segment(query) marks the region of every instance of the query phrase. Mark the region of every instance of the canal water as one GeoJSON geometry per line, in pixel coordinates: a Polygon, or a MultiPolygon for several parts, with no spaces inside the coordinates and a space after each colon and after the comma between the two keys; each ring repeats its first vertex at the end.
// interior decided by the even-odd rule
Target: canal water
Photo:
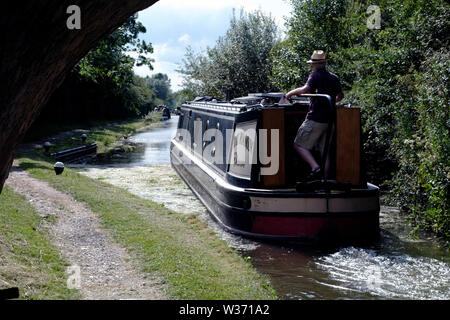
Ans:
{"type": "Polygon", "coordinates": [[[122,187],[139,196],[158,202],[175,211],[188,214],[195,214],[209,225],[217,234],[245,257],[250,260],[259,272],[268,276],[281,299],[450,299],[450,252],[432,237],[423,236],[419,239],[411,238],[411,229],[396,208],[383,207],[380,216],[381,236],[378,242],[368,247],[346,247],[331,249],[322,249],[310,247],[288,247],[257,242],[230,234],[222,230],[211,218],[204,207],[186,186],[170,166],[170,141],[175,134],[178,117],[174,117],[157,128],[150,131],[136,134],[130,141],[146,145],[142,152],[123,155],[100,165],[75,166],[78,171],[92,178],[101,180],[122,187]]]}

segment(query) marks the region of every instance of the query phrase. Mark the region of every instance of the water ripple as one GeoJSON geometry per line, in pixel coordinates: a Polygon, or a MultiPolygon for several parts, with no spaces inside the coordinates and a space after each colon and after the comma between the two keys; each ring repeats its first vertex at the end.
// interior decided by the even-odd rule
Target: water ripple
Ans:
{"type": "Polygon", "coordinates": [[[450,299],[450,264],[428,257],[413,257],[407,254],[388,254],[368,249],[349,247],[340,250],[335,253],[317,258],[316,267],[326,272],[333,283],[325,284],[343,290],[351,290],[389,299],[450,299]]]}

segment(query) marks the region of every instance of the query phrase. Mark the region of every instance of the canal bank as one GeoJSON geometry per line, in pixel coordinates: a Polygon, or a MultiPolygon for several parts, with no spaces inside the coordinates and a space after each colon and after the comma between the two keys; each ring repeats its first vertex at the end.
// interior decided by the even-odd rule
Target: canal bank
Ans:
{"type": "MultiPolygon", "coordinates": [[[[132,259],[125,249],[112,240],[110,235],[104,231],[96,214],[82,203],[77,201],[69,195],[57,190],[44,181],[31,177],[29,173],[19,167],[14,162],[13,169],[7,181],[7,186],[11,188],[26,199],[32,209],[29,215],[39,216],[46,228],[38,227],[50,243],[57,255],[66,261],[66,268],[60,268],[59,280],[61,286],[66,289],[59,294],[58,299],[69,299],[68,293],[80,293],[79,299],[94,300],[109,300],[138,299],[153,300],[166,299],[164,283],[160,279],[144,274],[132,263],[132,259]]],[[[30,289],[18,280],[20,298],[26,298],[30,289]]],[[[41,265],[45,266],[49,261],[49,257],[41,257],[41,265]]],[[[36,291],[45,290],[45,285],[41,285],[36,291]]],[[[54,288],[50,287],[47,294],[53,294],[54,288]]],[[[20,238],[21,233],[19,229],[16,236],[20,238]]],[[[57,267],[58,263],[52,263],[57,267]]]]}
{"type": "MultiPolygon", "coordinates": [[[[171,210],[160,204],[136,196],[122,189],[97,179],[91,179],[74,171],[67,167],[62,175],[56,176],[53,171],[53,161],[43,154],[43,150],[28,151],[19,156],[20,167],[33,178],[47,183],[50,187],[68,195],[94,213],[98,218],[101,228],[120,246],[126,249],[130,256],[131,261],[146,277],[161,279],[160,284],[167,288],[167,297],[171,299],[275,299],[276,295],[267,277],[256,272],[250,263],[244,259],[224,241],[220,239],[199,219],[194,215],[184,215],[171,210]]],[[[54,218],[58,222],[58,215],[54,218]]]]}
{"type": "Polygon", "coordinates": [[[106,157],[110,154],[114,153],[114,149],[121,152],[130,152],[135,151],[134,143],[127,147],[127,138],[137,132],[150,130],[157,127],[161,124],[162,112],[151,112],[145,118],[139,119],[134,119],[109,123],[101,122],[76,126],[77,125],[71,125],[69,130],[65,130],[55,133],[56,128],[50,127],[50,129],[42,128],[40,135],[35,134],[27,137],[27,140],[32,140],[32,142],[28,141],[20,145],[16,153],[21,154],[35,150],[42,150],[43,146],[45,142],[50,142],[49,153],[58,152],[67,149],[90,144],[95,142],[98,148],[97,152],[100,158],[106,157]],[[82,135],[86,135],[86,139],[83,143],[82,135]],[[50,135],[43,137],[46,131],[50,135]],[[33,139],[36,135],[37,139],[33,139]]]}
{"type": "Polygon", "coordinates": [[[90,166],[77,167],[76,170],[92,178],[119,186],[140,197],[161,203],[177,212],[195,215],[204,222],[221,238],[234,248],[262,274],[269,276],[280,298],[285,299],[449,299],[450,257],[448,249],[431,236],[412,236],[413,228],[409,226],[407,221],[396,208],[382,207],[380,219],[381,228],[380,241],[368,247],[347,247],[328,249],[301,247],[289,247],[252,241],[226,233],[211,219],[206,210],[171,168],[169,162],[169,154],[170,140],[175,133],[175,118],[172,124],[168,123],[156,130],[140,133],[130,138],[146,145],[143,152],[106,163],[90,166]]]}
{"type": "MultiPolygon", "coordinates": [[[[17,161],[15,161],[0,198],[0,289],[15,287],[19,288],[19,299],[92,299],[145,298],[152,299],[164,295],[147,294],[153,290],[149,287],[143,289],[139,286],[130,292],[126,290],[126,283],[146,283],[147,281],[135,281],[137,277],[122,277],[119,273],[132,274],[130,267],[120,268],[128,264],[118,255],[118,247],[111,244],[95,226],[92,222],[94,215],[68,196],[50,187],[44,182],[34,179],[18,167],[17,161]],[[83,265],[84,282],[81,290],[74,288],[69,289],[67,283],[69,274],[66,273],[68,267],[75,264],[83,265]],[[89,243],[97,245],[96,254],[90,254],[86,248],[87,238],[92,238],[89,243]],[[101,263],[102,259],[115,264],[114,272],[104,272],[109,263],[101,263]],[[114,289],[108,281],[112,277],[119,279],[114,289]],[[73,252],[81,249],[82,253],[75,260],[73,252]],[[88,221],[83,225],[87,228],[80,228],[82,221],[88,221]],[[63,242],[64,238],[70,238],[68,242],[63,242]],[[73,232],[81,234],[78,238],[73,232]],[[83,242],[81,246],[75,239],[83,242]],[[90,261],[93,257],[96,261],[90,261]]],[[[23,143],[16,152],[22,154],[37,150],[37,154],[41,154],[44,142],[51,142],[51,152],[82,144],[81,134],[90,134],[89,139],[98,138],[100,150],[107,152],[111,147],[111,142],[116,142],[122,135],[129,135],[142,129],[146,130],[160,123],[161,114],[153,113],[146,118],[112,123],[102,122],[95,122],[78,126],[73,125],[58,133],[55,127],[43,128],[39,131],[41,141],[23,143]],[[45,134],[53,134],[45,138],[45,134]]]]}
{"type": "MultiPolygon", "coordinates": [[[[125,189],[137,199],[146,199],[157,203],[175,213],[175,217],[185,223],[196,221],[202,225],[202,233],[213,233],[226,243],[224,248],[233,248],[232,252],[240,254],[239,259],[254,268],[268,280],[275,289],[280,299],[449,299],[450,257],[449,252],[431,237],[411,237],[412,229],[396,208],[382,207],[381,216],[381,234],[380,241],[368,247],[346,247],[330,249],[299,247],[288,247],[253,241],[224,232],[211,218],[206,210],[170,167],[169,160],[169,149],[177,119],[175,118],[170,121],[162,123],[156,128],[136,134],[126,139],[144,147],[133,153],[121,153],[93,165],[72,165],[73,169],[101,184],[106,183],[125,189]]],[[[46,179],[52,176],[53,183],[64,182],[50,174],[46,179]]],[[[70,191],[73,185],[60,185],[70,191]]],[[[91,189],[103,190],[96,186],[91,189]]],[[[84,180],[78,180],[82,185],[84,180]]],[[[141,242],[142,247],[147,245],[141,242]]]]}
{"type": "Polygon", "coordinates": [[[49,227],[54,223],[52,215],[41,215],[26,197],[13,191],[8,181],[0,196],[0,289],[19,288],[19,299],[30,299],[34,300],[41,299],[80,299],[81,295],[78,290],[69,290],[66,285],[67,277],[65,271],[69,264],[61,255],[59,251],[49,238],[49,227]]]}
{"type": "Polygon", "coordinates": [[[257,273],[251,265],[243,259],[223,241],[219,239],[207,226],[194,216],[180,214],[166,208],[162,205],[133,195],[125,190],[97,180],[91,179],[67,168],[61,176],[54,175],[52,164],[34,155],[33,159],[25,157],[20,158],[20,166],[35,178],[45,181],[54,188],[71,196],[77,201],[83,203],[99,217],[102,226],[118,244],[127,249],[140,267],[142,272],[164,279],[168,287],[168,296],[172,299],[271,299],[276,296],[267,278],[257,273]]]}

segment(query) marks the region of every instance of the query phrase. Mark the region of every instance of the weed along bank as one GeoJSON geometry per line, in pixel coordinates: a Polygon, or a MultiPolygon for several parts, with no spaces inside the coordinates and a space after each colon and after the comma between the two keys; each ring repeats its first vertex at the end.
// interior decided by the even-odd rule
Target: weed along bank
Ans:
{"type": "Polygon", "coordinates": [[[308,111],[308,97],[329,99],[326,95],[310,95],[286,104],[278,103],[284,94],[272,93],[268,94],[255,94],[225,102],[204,98],[182,104],[177,133],[171,144],[171,162],[173,167],[208,209],[215,219],[229,232],[253,238],[301,242],[349,242],[372,241],[379,236],[379,188],[366,181],[361,164],[360,109],[337,107],[335,124],[330,122],[326,147],[327,152],[317,153],[316,157],[323,165],[329,149],[331,162],[329,178],[320,177],[311,181],[304,181],[308,171],[307,165],[296,155],[292,146],[299,124],[303,122],[308,111]]]}

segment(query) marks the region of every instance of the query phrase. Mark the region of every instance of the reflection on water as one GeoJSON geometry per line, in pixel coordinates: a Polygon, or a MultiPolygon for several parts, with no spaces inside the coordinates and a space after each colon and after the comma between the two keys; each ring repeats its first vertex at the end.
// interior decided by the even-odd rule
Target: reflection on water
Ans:
{"type": "MultiPolygon", "coordinates": [[[[126,143],[137,144],[139,145],[135,152],[118,152],[106,158],[96,159],[95,162],[101,168],[105,167],[116,168],[143,166],[150,166],[170,163],[170,142],[176,133],[176,128],[179,116],[175,116],[170,119],[160,123],[152,124],[152,129],[148,131],[135,134],[122,142],[126,143]]],[[[72,165],[76,168],[84,168],[84,166],[72,165]]]]}
{"type": "Polygon", "coordinates": [[[170,140],[175,134],[178,117],[174,117],[157,129],[132,136],[131,141],[146,144],[144,153],[131,155],[115,163],[77,168],[80,172],[93,178],[105,181],[124,188],[137,195],[158,202],[175,211],[190,214],[195,214],[204,221],[223,239],[252,261],[257,270],[269,276],[279,296],[284,299],[450,299],[450,256],[448,250],[440,248],[432,239],[412,240],[409,236],[410,230],[396,209],[383,207],[380,215],[381,237],[379,242],[370,247],[350,247],[335,249],[323,249],[304,247],[287,247],[251,241],[225,232],[213,221],[204,208],[173,170],[169,163],[170,140]]]}
{"type": "Polygon", "coordinates": [[[178,123],[178,117],[172,117],[170,120],[163,122],[162,126],[156,130],[152,130],[147,132],[139,133],[129,138],[133,142],[145,144],[145,151],[138,159],[132,162],[133,165],[148,165],[165,164],[170,163],[170,141],[175,136],[177,123],[178,123]]]}

